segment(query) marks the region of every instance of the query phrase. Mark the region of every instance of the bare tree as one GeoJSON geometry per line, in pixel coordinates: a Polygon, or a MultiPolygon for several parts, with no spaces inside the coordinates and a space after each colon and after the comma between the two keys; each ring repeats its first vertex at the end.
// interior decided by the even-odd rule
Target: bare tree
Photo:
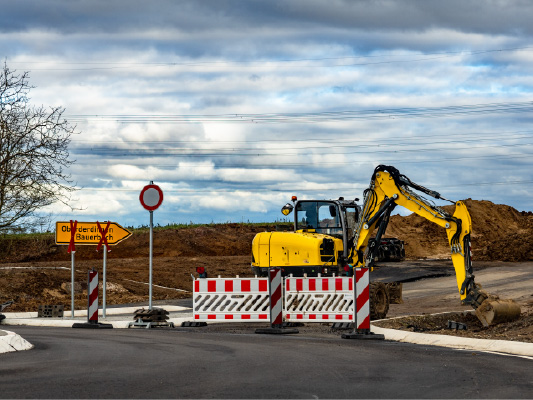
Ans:
{"type": "Polygon", "coordinates": [[[0,78],[0,231],[11,231],[25,228],[40,222],[39,209],[57,202],[68,204],[70,192],[76,190],[66,169],[71,165],[68,148],[71,136],[75,131],[75,126],[71,126],[62,116],[64,109],[60,107],[30,106],[28,94],[33,87],[28,84],[29,72],[17,74],[9,69],[5,61],[0,78]]]}

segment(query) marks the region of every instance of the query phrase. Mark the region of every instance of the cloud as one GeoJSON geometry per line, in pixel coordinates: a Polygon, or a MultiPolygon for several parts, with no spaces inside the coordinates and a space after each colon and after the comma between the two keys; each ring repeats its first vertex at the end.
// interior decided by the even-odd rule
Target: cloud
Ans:
{"type": "MultiPolygon", "coordinates": [[[[151,179],[165,189],[165,202],[157,214],[160,220],[177,222],[278,219],[280,207],[294,195],[307,198],[361,197],[377,164],[395,165],[414,181],[438,191],[450,199],[482,198],[528,210],[533,208],[529,174],[532,149],[531,110],[514,104],[531,101],[533,93],[530,3],[523,1],[331,1],[306,0],[282,1],[161,1],[150,3],[136,1],[16,2],[5,4],[0,19],[0,45],[11,68],[31,71],[31,103],[66,106],[66,116],[82,133],[73,137],[71,152],[76,161],[70,173],[81,188],[78,204],[85,205],[84,217],[102,219],[101,213],[116,215],[132,226],[145,217],[137,195],[151,179]],[[485,112],[482,105],[492,103],[504,105],[485,112]],[[338,117],[325,118],[331,112],[338,117]]],[[[68,210],[57,206],[56,215],[70,216],[68,210]]]]}
{"type": "Polygon", "coordinates": [[[158,27],[162,30],[174,28],[183,32],[196,33],[221,30],[227,31],[228,26],[240,32],[269,30],[287,27],[312,30],[317,28],[334,27],[341,29],[394,30],[417,30],[424,31],[436,26],[462,31],[478,32],[483,34],[504,33],[522,34],[532,33],[529,18],[533,5],[527,1],[478,0],[466,2],[459,0],[450,0],[446,2],[408,0],[399,2],[392,0],[374,0],[358,1],[332,0],[326,3],[320,0],[268,1],[214,0],[198,2],[193,0],[176,2],[170,0],[147,3],[139,0],[117,1],[79,1],[66,3],[57,0],[44,3],[37,1],[12,2],[5,5],[0,22],[3,31],[25,30],[29,27],[52,28],[67,35],[81,31],[110,34],[124,30],[142,32],[158,27]]]}

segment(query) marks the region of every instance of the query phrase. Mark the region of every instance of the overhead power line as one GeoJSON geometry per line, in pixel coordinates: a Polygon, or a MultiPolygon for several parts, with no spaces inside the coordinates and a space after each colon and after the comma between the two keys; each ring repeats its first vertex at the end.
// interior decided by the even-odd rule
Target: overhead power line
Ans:
{"type": "Polygon", "coordinates": [[[481,115],[499,113],[533,113],[533,101],[520,102],[492,103],[434,107],[380,108],[376,109],[295,113],[264,113],[242,114],[238,113],[222,114],[176,114],[172,115],[144,114],[135,114],[131,115],[125,114],[108,115],[74,114],[64,116],[71,122],[89,122],[144,123],[178,124],[199,123],[308,123],[359,120],[392,119],[397,118],[434,118],[452,116],[460,116],[481,115]]]}
{"type": "Polygon", "coordinates": [[[526,143],[504,144],[499,143],[497,144],[462,147],[454,146],[453,149],[449,147],[445,147],[431,148],[431,147],[407,149],[380,149],[379,146],[373,146],[379,150],[357,149],[358,146],[349,146],[350,151],[332,151],[306,154],[301,151],[283,152],[279,151],[270,153],[265,149],[254,149],[242,153],[242,149],[237,149],[238,152],[203,152],[199,150],[181,149],[131,149],[109,148],[87,148],[82,151],[72,152],[80,155],[87,154],[95,154],[119,157],[128,157],[137,156],[149,157],[178,156],[195,158],[208,157],[271,157],[290,157],[315,155],[319,156],[338,155],[361,154],[372,154],[389,153],[400,154],[439,151],[477,150],[491,148],[501,148],[528,147],[533,145],[533,143],[526,143]]]}
{"type": "Polygon", "coordinates": [[[10,62],[10,64],[31,65],[84,65],[88,67],[68,68],[46,67],[31,68],[35,71],[75,71],[127,69],[146,66],[153,67],[236,67],[234,66],[257,68],[321,68],[363,66],[381,64],[387,64],[421,62],[458,56],[471,56],[494,53],[518,51],[532,51],[533,47],[516,47],[510,48],[492,49],[473,51],[434,52],[414,55],[393,53],[338,57],[298,58],[290,59],[267,59],[245,60],[211,60],[185,61],[137,62],[93,62],[89,61],[81,62],[31,61],[10,62]],[[357,62],[361,60],[383,58],[398,58],[405,57],[400,60],[368,61],[357,62]],[[339,63],[331,64],[334,60],[339,63]],[[321,64],[308,64],[317,62],[321,64]]]}
{"type": "MultiPolygon", "coordinates": [[[[322,168],[326,166],[346,166],[348,162],[344,161],[331,162],[327,161],[313,162],[279,162],[267,164],[256,164],[252,163],[244,164],[225,164],[205,163],[201,164],[186,162],[177,162],[173,164],[166,164],[159,162],[155,164],[151,162],[140,163],[136,160],[128,159],[121,163],[128,166],[149,167],[154,167],[164,169],[175,168],[181,166],[185,168],[193,167],[194,168],[207,168],[219,170],[228,169],[245,169],[249,170],[258,169],[283,169],[295,167],[307,167],[322,168]]],[[[398,158],[394,158],[378,159],[382,163],[409,164],[432,163],[486,159],[495,160],[504,159],[508,160],[528,158],[533,157],[533,153],[514,154],[501,155],[471,156],[463,156],[443,158],[436,158],[436,157],[421,159],[414,159],[412,158],[399,160],[398,158]]],[[[77,161],[75,165],[89,165],[94,166],[94,161],[86,162],[77,161]]],[[[116,166],[117,160],[111,160],[112,163],[116,166]]],[[[359,162],[369,162],[365,158],[359,162]]],[[[109,165],[104,163],[100,160],[100,165],[109,165]]]]}
{"type": "MultiPolygon", "coordinates": [[[[379,137],[369,141],[365,132],[365,138],[359,137],[345,138],[341,136],[334,141],[340,144],[331,145],[331,138],[284,139],[248,140],[233,141],[229,140],[202,142],[198,140],[164,140],[158,141],[150,140],[72,140],[72,143],[91,143],[93,146],[76,146],[73,150],[92,148],[101,143],[109,144],[114,143],[125,145],[132,144],[142,144],[149,147],[155,145],[164,145],[166,149],[183,149],[212,151],[258,150],[258,147],[242,147],[237,145],[242,144],[248,145],[261,144],[261,148],[271,150],[320,149],[355,147],[375,147],[378,142],[380,147],[423,145],[442,143],[446,144],[490,141],[495,139],[502,140],[512,140],[533,138],[533,131],[518,131],[514,132],[503,132],[484,134],[467,133],[463,132],[456,134],[446,134],[445,139],[461,138],[461,140],[450,140],[435,142],[430,140],[434,138],[443,139],[443,134],[434,135],[414,136],[387,138],[385,143],[381,142],[383,139],[379,137]],[[270,143],[280,143],[279,147],[263,147],[270,143]],[[299,143],[297,147],[287,147],[289,142],[299,143]],[[300,142],[313,143],[313,145],[305,146],[300,142]],[[208,143],[211,147],[200,147],[208,143]],[[231,145],[231,147],[221,147],[221,145],[231,145]],[[179,147],[168,147],[173,145],[179,145],[179,147]],[[190,145],[195,143],[195,147],[190,145]]],[[[102,146],[100,147],[120,149],[120,146],[102,146]]],[[[132,149],[124,146],[123,150],[132,149]]]]}
{"type": "MultiPolygon", "coordinates": [[[[300,189],[295,187],[287,188],[250,187],[246,188],[213,188],[191,189],[165,189],[165,193],[177,193],[182,194],[193,193],[223,193],[246,192],[288,192],[292,193],[297,192],[309,192],[332,191],[347,190],[347,188],[341,188],[337,185],[333,187],[318,186],[315,188],[304,188],[300,189]]],[[[532,184],[533,180],[524,180],[520,181],[482,182],[465,183],[460,185],[446,185],[439,187],[439,190],[448,188],[463,187],[501,185],[517,185],[532,184]]],[[[113,188],[90,188],[86,187],[79,190],[86,191],[122,192],[139,192],[139,189],[113,188]]],[[[354,185],[358,184],[362,183],[354,183],[354,185]]]]}
{"type": "MultiPolygon", "coordinates": [[[[378,139],[373,141],[361,141],[356,144],[350,144],[354,141],[347,142],[342,140],[334,141],[339,144],[318,144],[306,146],[291,147],[287,146],[271,147],[244,147],[240,146],[224,147],[215,146],[207,147],[201,147],[200,143],[196,142],[197,147],[187,146],[172,147],[168,145],[161,147],[157,147],[153,146],[154,142],[150,142],[151,146],[146,146],[143,148],[136,147],[106,146],[79,146],[73,148],[73,152],[81,153],[94,152],[110,154],[110,153],[123,152],[126,156],[131,153],[139,154],[168,155],[181,155],[204,156],[237,155],[293,155],[296,153],[285,153],[290,150],[297,150],[299,155],[302,151],[309,150],[354,149],[363,149],[367,148],[374,149],[378,146],[381,151],[395,150],[399,147],[406,147],[411,146],[417,150],[422,146],[446,145],[488,142],[495,142],[495,137],[476,137],[471,139],[455,140],[427,141],[419,139],[415,142],[390,141],[382,142],[378,139]],[[251,153],[238,154],[235,152],[249,152],[251,153]]],[[[532,135],[507,135],[503,137],[500,135],[496,138],[498,143],[498,147],[505,147],[503,141],[516,141],[520,140],[520,143],[515,143],[509,146],[529,145],[520,139],[533,139],[532,135]]],[[[434,150],[443,150],[448,147],[434,148],[434,150]]],[[[338,153],[325,153],[328,154],[340,154],[338,153]]],[[[165,144],[165,142],[159,143],[156,144],[165,144]]],[[[474,146],[477,147],[486,147],[484,146],[474,146]]]]}
{"type": "MultiPolygon", "coordinates": [[[[313,143],[331,143],[331,137],[307,137],[303,139],[298,139],[297,137],[287,138],[285,134],[284,138],[272,139],[225,140],[205,140],[201,143],[209,143],[210,145],[235,144],[254,144],[298,142],[313,143]]],[[[466,137],[484,140],[492,138],[518,138],[531,137],[533,130],[522,130],[518,131],[479,132],[472,132],[446,133],[444,137],[449,138],[460,137],[462,138],[466,137]]],[[[123,139],[119,140],[79,139],[72,139],[71,143],[89,143],[94,144],[103,143],[108,144],[112,143],[129,144],[160,144],[164,145],[171,144],[199,144],[199,140],[135,140],[123,139]]],[[[338,136],[337,141],[344,143],[363,143],[368,142],[375,146],[376,140],[367,139],[367,132],[361,132],[357,134],[351,134],[350,137],[338,136]]],[[[394,137],[394,143],[402,143],[408,141],[418,141],[434,138],[443,139],[443,133],[435,134],[394,137]]],[[[390,142],[390,137],[386,140],[390,142]]]]}

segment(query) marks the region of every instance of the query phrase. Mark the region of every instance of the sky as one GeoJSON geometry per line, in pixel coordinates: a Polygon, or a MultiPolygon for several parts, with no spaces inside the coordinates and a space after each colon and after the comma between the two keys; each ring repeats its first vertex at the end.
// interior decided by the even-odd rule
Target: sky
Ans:
{"type": "Polygon", "coordinates": [[[533,73],[533,1],[473,0],[417,1],[268,0],[140,1],[136,0],[16,1],[0,0],[0,54],[11,70],[30,72],[31,104],[65,107],[64,117],[78,128],[71,141],[71,177],[77,188],[69,207],[57,203],[41,211],[54,221],[113,221],[125,226],[147,226],[150,214],[140,205],[139,194],[152,180],[164,193],[164,202],[154,213],[154,223],[273,222],[284,218],[279,209],[294,195],[301,199],[362,198],[377,164],[391,165],[415,182],[436,191],[449,200],[475,199],[510,205],[520,211],[533,211],[533,73]]]}

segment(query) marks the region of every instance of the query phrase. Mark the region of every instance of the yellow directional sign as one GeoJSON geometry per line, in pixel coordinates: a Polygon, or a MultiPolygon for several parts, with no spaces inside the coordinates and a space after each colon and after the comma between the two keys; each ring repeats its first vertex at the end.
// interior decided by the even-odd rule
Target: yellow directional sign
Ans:
{"type": "MultiPolygon", "coordinates": [[[[97,222],[77,222],[74,237],[75,244],[84,245],[98,245],[102,238],[97,222]]],[[[110,222],[106,236],[107,244],[114,245],[130,237],[133,233],[114,222],[110,222]]],[[[68,222],[56,222],[56,244],[61,245],[61,244],[68,245],[71,243],[72,234],[71,229],[71,223],[67,221],[68,222]]],[[[100,227],[102,231],[105,231],[108,222],[100,222],[100,227]]]]}

